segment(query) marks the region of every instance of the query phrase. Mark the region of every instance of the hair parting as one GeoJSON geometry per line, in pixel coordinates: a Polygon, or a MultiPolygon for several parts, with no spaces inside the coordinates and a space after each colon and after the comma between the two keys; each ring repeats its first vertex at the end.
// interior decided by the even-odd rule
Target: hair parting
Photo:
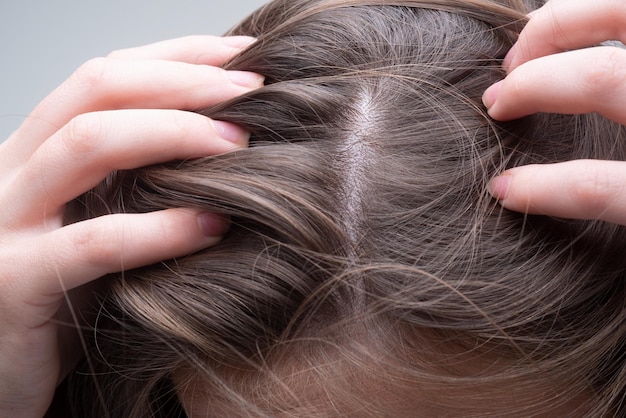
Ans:
{"type": "Polygon", "coordinates": [[[105,279],[101,311],[86,354],[95,370],[79,366],[71,378],[74,416],[142,417],[211,416],[273,417],[530,416],[624,416],[626,383],[625,340],[626,333],[625,228],[605,223],[522,215],[502,209],[489,195],[486,185],[497,173],[514,166],[585,158],[626,160],[626,133],[624,128],[597,115],[536,115],[503,124],[490,119],[480,101],[485,88],[504,76],[500,63],[539,0],[274,0],[243,21],[228,34],[254,36],[258,40],[224,67],[230,70],[252,71],[265,75],[266,86],[219,105],[195,110],[211,118],[236,123],[252,132],[249,148],[220,155],[118,172],[73,204],[87,218],[114,212],[143,212],[176,207],[193,207],[230,216],[232,228],[222,242],[212,248],[105,279]]]}

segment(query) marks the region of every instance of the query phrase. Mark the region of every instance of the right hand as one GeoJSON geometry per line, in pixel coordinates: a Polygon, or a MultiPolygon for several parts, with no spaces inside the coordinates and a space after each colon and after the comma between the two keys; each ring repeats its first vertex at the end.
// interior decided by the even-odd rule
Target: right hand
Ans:
{"type": "MultiPolygon", "coordinates": [[[[596,112],[622,124],[626,124],[626,49],[610,46],[588,47],[606,40],[619,39],[626,43],[626,2],[619,0],[552,0],[530,15],[529,21],[504,61],[507,77],[489,88],[482,97],[490,115],[496,120],[510,120],[538,112],[577,114],[596,112]]],[[[491,191],[504,207],[516,211],[570,218],[599,219],[626,225],[626,162],[590,160],[578,160],[562,163],[516,167],[505,172],[491,182],[491,191]]]]}
{"type": "Polygon", "coordinates": [[[218,68],[253,40],[249,38],[189,37],[121,51],[85,64],[40,104],[13,135],[0,146],[0,417],[41,417],[49,406],[57,384],[74,360],[75,347],[60,349],[75,342],[66,339],[56,321],[67,292],[109,273],[141,266],[193,252],[216,243],[228,227],[219,216],[192,209],[175,209],[143,214],[116,214],[64,225],[65,204],[98,184],[111,172],[176,159],[184,159],[222,153],[247,146],[248,132],[229,123],[213,121],[201,115],[175,109],[195,109],[211,105],[247,92],[264,84],[261,76],[243,72],[229,72],[218,68]]]}

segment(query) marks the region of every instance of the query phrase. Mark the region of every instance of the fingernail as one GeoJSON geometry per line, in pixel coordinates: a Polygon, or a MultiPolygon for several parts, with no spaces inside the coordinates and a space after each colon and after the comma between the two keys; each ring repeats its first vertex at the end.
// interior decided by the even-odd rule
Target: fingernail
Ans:
{"type": "Polygon", "coordinates": [[[507,73],[512,70],[512,65],[516,54],[517,48],[517,43],[515,43],[512,47],[507,53],[503,60],[503,64],[502,65],[504,69],[507,73]]]}
{"type": "Polygon", "coordinates": [[[505,174],[496,177],[490,181],[488,185],[488,189],[492,196],[500,201],[506,199],[508,194],[511,177],[510,175],[505,174]]]}
{"type": "Polygon", "coordinates": [[[249,46],[255,42],[257,38],[246,36],[227,36],[221,38],[223,44],[230,47],[235,48],[243,48],[249,46]]]}
{"type": "Polygon", "coordinates": [[[263,86],[264,81],[264,77],[261,75],[256,73],[244,71],[227,71],[228,75],[231,81],[235,84],[245,87],[254,88],[258,88],[263,86]]]}
{"type": "Polygon", "coordinates": [[[228,231],[229,227],[229,223],[226,217],[217,214],[205,212],[198,215],[198,224],[203,234],[208,237],[218,237],[224,235],[228,231]]]}
{"type": "Polygon", "coordinates": [[[246,144],[250,136],[250,132],[243,128],[239,126],[229,122],[219,121],[214,120],[213,123],[217,134],[222,138],[235,144],[240,145],[246,144]]]}
{"type": "Polygon", "coordinates": [[[215,128],[215,132],[222,138],[233,143],[238,145],[242,145],[247,143],[250,136],[250,132],[240,126],[233,123],[221,121],[222,120],[214,120],[213,125],[215,128]]]}
{"type": "Polygon", "coordinates": [[[482,97],[483,103],[488,110],[493,106],[496,101],[498,95],[501,87],[502,80],[488,87],[484,93],[482,97]]]}

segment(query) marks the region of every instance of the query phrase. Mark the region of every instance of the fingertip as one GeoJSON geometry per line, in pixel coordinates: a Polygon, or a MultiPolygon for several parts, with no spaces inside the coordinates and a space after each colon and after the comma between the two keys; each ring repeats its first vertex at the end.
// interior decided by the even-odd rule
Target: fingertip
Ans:
{"type": "Polygon", "coordinates": [[[516,62],[516,57],[517,53],[518,45],[516,42],[507,53],[504,58],[503,61],[502,65],[504,69],[507,73],[510,73],[515,67],[517,63],[516,62]]]}
{"type": "Polygon", "coordinates": [[[253,89],[259,88],[263,86],[265,78],[261,75],[256,73],[245,71],[238,71],[234,70],[227,72],[229,78],[231,82],[237,85],[248,88],[253,89]]]}
{"type": "Polygon", "coordinates": [[[493,117],[492,113],[492,109],[499,95],[502,85],[502,80],[488,87],[483,94],[482,99],[484,105],[487,109],[492,117],[493,117]]]}
{"type": "MultiPolygon", "coordinates": [[[[509,50],[505,56],[502,65],[507,74],[523,63],[522,53],[520,55],[520,39],[523,43],[527,36],[526,31],[526,27],[519,35],[518,39],[509,50]]],[[[526,16],[528,20],[527,19],[526,25],[542,8],[530,11],[526,16]]]]}
{"type": "Polygon", "coordinates": [[[510,185],[511,181],[511,174],[504,173],[492,179],[488,184],[488,190],[492,196],[496,199],[501,202],[507,198],[509,194],[510,185]]]}
{"type": "Polygon", "coordinates": [[[212,121],[215,130],[218,135],[222,138],[234,144],[243,148],[247,146],[250,136],[250,132],[245,129],[244,128],[232,123],[223,121],[214,120],[212,121]]]}
{"type": "Polygon", "coordinates": [[[248,47],[255,43],[257,39],[253,37],[247,36],[225,36],[221,38],[222,43],[226,46],[239,49],[248,47]]]}
{"type": "Polygon", "coordinates": [[[527,13],[526,17],[527,16],[529,20],[538,13],[541,9],[541,8],[533,10],[531,12],[527,13]]]}

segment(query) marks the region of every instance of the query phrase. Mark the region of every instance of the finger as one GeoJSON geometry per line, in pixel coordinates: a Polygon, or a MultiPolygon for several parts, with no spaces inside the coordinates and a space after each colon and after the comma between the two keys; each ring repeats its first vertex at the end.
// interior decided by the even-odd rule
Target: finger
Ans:
{"type": "Polygon", "coordinates": [[[81,67],[75,74],[43,101],[10,139],[4,150],[7,155],[11,155],[11,161],[0,161],[0,167],[13,167],[23,163],[50,136],[77,115],[101,110],[134,108],[157,109],[198,109],[218,103],[262,86],[264,78],[254,73],[235,71],[226,71],[216,67],[165,61],[134,61],[100,58],[91,61],[81,67]]]}
{"type": "Polygon", "coordinates": [[[576,114],[597,112],[619,123],[626,124],[626,50],[614,47],[596,47],[542,57],[526,63],[516,69],[503,80],[488,88],[482,98],[491,116],[498,120],[509,120],[540,112],[576,114]]]}
{"type": "Polygon", "coordinates": [[[112,171],[129,169],[171,160],[193,158],[232,151],[246,146],[249,133],[242,128],[227,122],[215,121],[195,113],[172,110],[124,110],[83,114],[75,119],[41,146],[12,180],[3,193],[3,200],[12,202],[11,206],[3,208],[4,227],[22,227],[39,223],[45,219],[59,215],[67,202],[97,185],[112,171]]]}
{"type": "Polygon", "coordinates": [[[548,215],[565,218],[600,220],[626,225],[626,162],[591,160],[576,160],[557,164],[523,166],[508,170],[490,183],[490,191],[499,201],[501,205],[510,210],[532,214],[548,215]]]}
{"type": "MultiPolygon", "coordinates": [[[[195,252],[218,242],[227,229],[227,223],[223,217],[190,209],[171,209],[147,214],[122,214],[108,215],[69,225],[29,240],[28,246],[13,249],[19,256],[5,258],[20,261],[19,265],[9,266],[15,271],[12,277],[29,276],[32,280],[16,281],[2,289],[17,301],[44,308],[53,305],[56,311],[64,289],[69,290],[91,281],[108,273],[127,270],[195,252]]],[[[51,312],[42,312],[36,317],[50,318],[51,312]]]]}
{"type": "Polygon", "coordinates": [[[541,8],[533,13],[531,18],[525,28],[521,32],[518,40],[505,59],[504,64],[509,72],[523,63],[539,57],[559,52],[591,46],[607,40],[620,40],[626,43],[626,33],[623,29],[626,24],[626,3],[622,0],[551,0],[541,8]]]}
{"type": "Polygon", "coordinates": [[[255,38],[244,36],[221,37],[213,36],[189,36],[181,38],[163,41],[140,47],[117,50],[109,54],[109,58],[128,60],[163,60],[183,62],[200,65],[222,66],[245,48],[254,43],[255,38]]]}

